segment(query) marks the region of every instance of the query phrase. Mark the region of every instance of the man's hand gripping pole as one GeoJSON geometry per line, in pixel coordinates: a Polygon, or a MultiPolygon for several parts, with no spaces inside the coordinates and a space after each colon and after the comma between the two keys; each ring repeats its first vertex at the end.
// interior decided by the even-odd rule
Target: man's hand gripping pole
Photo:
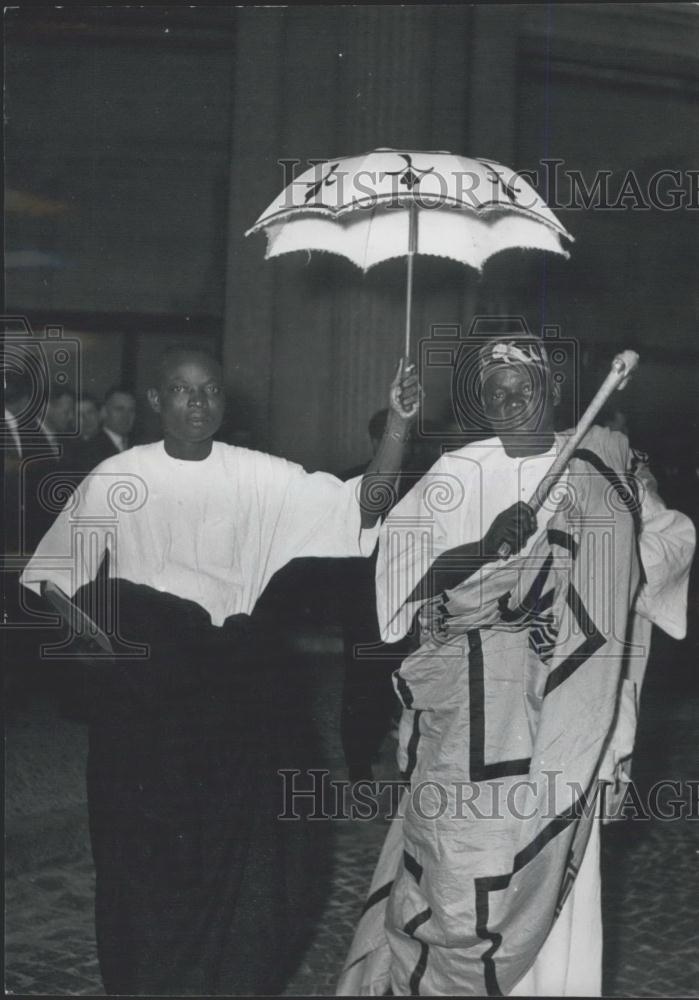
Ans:
{"type": "MultiPolygon", "coordinates": [[[[550,491],[563,474],[573,453],[579,445],[605,403],[615,391],[624,389],[630,376],[639,363],[639,356],[635,351],[627,350],[615,356],[609,373],[583,415],[574,431],[555,460],[551,468],[527,503],[534,514],[542,507],[550,491]]],[[[503,560],[509,558],[512,553],[510,545],[505,541],[498,550],[498,557],[503,560]]]]}

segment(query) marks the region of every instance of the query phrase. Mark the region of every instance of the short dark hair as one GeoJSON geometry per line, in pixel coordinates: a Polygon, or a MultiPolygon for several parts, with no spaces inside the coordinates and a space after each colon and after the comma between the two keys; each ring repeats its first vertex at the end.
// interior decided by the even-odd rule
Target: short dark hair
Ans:
{"type": "Polygon", "coordinates": [[[129,395],[136,400],[136,393],[130,386],[123,384],[114,384],[105,392],[104,401],[105,405],[115,394],[124,394],[129,395]]]}
{"type": "Polygon", "coordinates": [[[184,356],[192,355],[197,357],[204,358],[213,363],[217,368],[222,369],[222,364],[219,358],[210,350],[195,343],[175,343],[166,348],[160,356],[151,378],[151,387],[158,388],[163,384],[167,372],[171,366],[184,356]]]}

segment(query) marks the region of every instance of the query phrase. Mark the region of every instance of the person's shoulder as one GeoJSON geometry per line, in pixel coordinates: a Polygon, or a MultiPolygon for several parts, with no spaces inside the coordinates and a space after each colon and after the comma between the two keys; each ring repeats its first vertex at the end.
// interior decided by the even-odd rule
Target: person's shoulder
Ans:
{"type": "Polygon", "coordinates": [[[584,452],[588,451],[598,456],[600,460],[613,469],[623,471],[627,468],[632,454],[636,454],[642,461],[647,461],[647,456],[640,452],[635,452],[631,447],[628,437],[623,432],[611,429],[601,425],[593,424],[576,450],[584,452]]]}
{"type": "Polygon", "coordinates": [[[123,456],[128,452],[123,452],[101,459],[96,466],[94,466],[89,475],[94,476],[115,471],[122,471],[124,466],[123,456]]]}
{"type": "Polygon", "coordinates": [[[465,457],[469,457],[480,454],[488,454],[502,450],[502,444],[500,440],[497,436],[493,436],[486,439],[481,439],[470,442],[458,448],[452,449],[443,453],[442,457],[447,459],[465,457]]]}
{"type": "Polygon", "coordinates": [[[451,509],[455,497],[461,504],[467,492],[478,480],[473,477],[479,476],[482,468],[484,456],[489,455],[500,446],[499,439],[495,438],[487,442],[480,441],[443,453],[426,472],[422,473],[402,497],[399,503],[394,509],[400,515],[411,505],[427,505],[431,510],[436,503],[440,509],[451,509]]]}
{"type": "Polygon", "coordinates": [[[97,512],[103,513],[105,502],[111,511],[122,513],[128,513],[140,510],[146,503],[148,495],[149,470],[153,463],[148,461],[148,455],[153,456],[157,449],[157,444],[136,446],[102,460],[83,478],[78,487],[82,506],[78,507],[78,512],[87,515],[97,512]]]}
{"type": "Polygon", "coordinates": [[[467,475],[475,467],[482,468],[501,457],[504,451],[501,441],[497,436],[487,439],[471,442],[459,448],[444,453],[435,465],[446,471],[459,475],[467,475]]]}
{"type": "Polygon", "coordinates": [[[128,471],[145,463],[150,462],[162,453],[162,441],[145,444],[137,445],[116,453],[105,458],[93,469],[91,474],[106,472],[119,472],[128,471]]]}
{"type": "Polygon", "coordinates": [[[226,467],[239,473],[254,475],[261,477],[288,477],[295,474],[303,474],[303,467],[284,458],[261,451],[215,441],[213,445],[214,452],[226,467]]]}

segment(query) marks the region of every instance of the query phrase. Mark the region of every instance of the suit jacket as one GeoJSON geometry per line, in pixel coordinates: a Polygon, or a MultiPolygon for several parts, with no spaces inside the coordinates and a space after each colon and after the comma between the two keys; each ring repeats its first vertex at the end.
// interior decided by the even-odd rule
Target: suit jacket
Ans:
{"type": "Polygon", "coordinates": [[[20,422],[17,426],[21,448],[21,456],[17,450],[14,439],[10,436],[3,417],[2,426],[4,434],[4,464],[3,495],[4,517],[4,551],[9,554],[30,553],[50,522],[40,491],[41,483],[45,475],[57,468],[58,462],[54,446],[36,420],[20,422]]]}
{"type": "MultiPolygon", "coordinates": [[[[119,453],[119,450],[109,435],[102,428],[94,438],[86,442],[80,442],[86,458],[93,462],[86,471],[89,471],[101,462],[119,453]]],[[[127,440],[126,448],[130,446],[127,440]]]]}
{"type": "Polygon", "coordinates": [[[95,437],[87,441],[79,440],[71,443],[65,447],[64,454],[61,464],[62,469],[77,486],[98,464],[120,452],[108,434],[101,429],[95,437]]]}

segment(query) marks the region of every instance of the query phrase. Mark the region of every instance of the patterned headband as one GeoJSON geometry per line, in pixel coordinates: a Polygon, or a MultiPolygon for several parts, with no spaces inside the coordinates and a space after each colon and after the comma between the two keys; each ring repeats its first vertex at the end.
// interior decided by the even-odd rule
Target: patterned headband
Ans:
{"type": "Polygon", "coordinates": [[[550,368],[548,358],[543,344],[536,340],[526,341],[520,339],[516,341],[496,341],[481,348],[479,352],[479,361],[482,377],[490,367],[505,365],[533,365],[546,371],[550,368]]]}

